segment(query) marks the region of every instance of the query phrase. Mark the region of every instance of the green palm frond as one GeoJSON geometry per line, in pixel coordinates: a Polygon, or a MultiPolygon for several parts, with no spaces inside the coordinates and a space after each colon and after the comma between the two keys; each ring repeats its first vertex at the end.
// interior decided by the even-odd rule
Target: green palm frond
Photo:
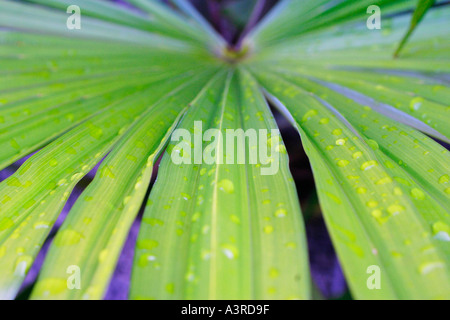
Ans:
{"type": "MultiPolygon", "coordinates": [[[[311,299],[311,281],[304,224],[295,185],[289,170],[287,153],[268,102],[281,112],[298,131],[312,167],[322,213],[354,298],[363,299],[449,299],[450,291],[450,153],[440,142],[450,143],[449,36],[450,6],[431,7],[432,1],[380,0],[342,1],[316,0],[281,0],[243,40],[241,48],[232,48],[186,0],[175,0],[170,7],[152,0],[128,0],[137,10],[127,10],[111,2],[82,0],[1,0],[0,11],[0,170],[30,154],[35,153],[12,175],[0,183],[0,299],[14,299],[76,184],[99,164],[94,180],[81,194],[53,240],[30,297],[36,299],[103,299],[130,228],[146,200],[136,247],[130,291],[130,299],[311,299]],[[225,150],[214,152],[215,163],[176,164],[171,156],[191,157],[180,150],[173,133],[176,128],[194,134],[199,130],[217,129],[224,135],[229,128],[267,132],[269,150],[274,150],[265,164],[251,162],[247,153],[243,164],[228,164],[225,150]],[[368,30],[366,8],[377,4],[382,10],[382,30],[368,30]],[[82,10],[82,26],[79,31],[66,28],[68,5],[78,5],[82,10]],[[82,288],[74,291],[67,287],[67,267],[80,267],[82,288]],[[381,273],[381,288],[373,291],[367,284],[369,266],[377,266],[381,273]],[[278,160],[280,169],[273,175],[263,174],[264,167],[278,160]],[[145,200],[155,166],[161,158],[156,182],[145,200]]],[[[254,150],[258,147],[246,138],[241,140],[243,149],[254,150]]],[[[194,153],[192,142],[185,142],[194,153]]]]}

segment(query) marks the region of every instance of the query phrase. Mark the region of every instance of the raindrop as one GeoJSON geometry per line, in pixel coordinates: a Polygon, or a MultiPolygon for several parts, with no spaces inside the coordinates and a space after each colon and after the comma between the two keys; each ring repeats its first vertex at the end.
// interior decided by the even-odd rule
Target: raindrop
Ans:
{"type": "Polygon", "coordinates": [[[370,160],[365,162],[361,165],[360,169],[363,171],[369,170],[369,169],[373,168],[373,167],[378,165],[377,161],[373,160],[370,160]]]}
{"type": "Polygon", "coordinates": [[[228,179],[223,179],[217,184],[218,188],[226,193],[230,194],[234,192],[234,185],[232,181],[228,179]]]}

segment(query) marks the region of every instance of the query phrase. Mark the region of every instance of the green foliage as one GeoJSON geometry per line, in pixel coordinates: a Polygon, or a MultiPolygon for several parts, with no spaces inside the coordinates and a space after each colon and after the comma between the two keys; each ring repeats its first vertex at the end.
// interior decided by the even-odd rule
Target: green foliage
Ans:
{"type": "Polygon", "coordinates": [[[414,30],[418,25],[428,10],[435,2],[435,0],[419,0],[411,20],[410,26],[407,32],[404,37],[401,41],[395,53],[394,52],[394,57],[398,56],[401,50],[410,37],[414,30]]]}
{"type": "Polygon", "coordinates": [[[157,179],[146,204],[136,248],[130,294],[131,299],[309,299],[311,295],[309,267],[303,220],[283,141],[278,136],[268,136],[280,157],[280,169],[275,175],[262,175],[258,164],[174,164],[170,157],[178,146],[169,139],[175,127],[195,132],[195,121],[203,121],[203,129],[242,129],[269,130],[277,128],[266,100],[280,110],[299,132],[312,167],[322,211],[353,296],[359,299],[450,299],[450,153],[429,136],[445,142],[450,142],[450,90],[448,86],[450,7],[430,8],[432,1],[420,1],[412,20],[401,12],[413,10],[415,4],[405,0],[330,1],[326,0],[282,1],[243,39],[241,51],[234,52],[186,0],[175,0],[176,9],[151,0],[130,0],[142,13],[126,10],[109,2],[80,0],[31,0],[24,2],[0,1],[0,110],[0,170],[37,150],[13,175],[0,184],[0,297],[13,300],[75,185],[101,161],[96,177],[80,196],[53,241],[31,296],[35,299],[102,299],[130,228],[144,200],[157,158],[162,157],[157,179]],[[381,6],[383,25],[381,30],[366,29],[366,8],[373,4],[381,6]],[[82,29],[66,29],[67,6],[74,4],[82,7],[82,29]],[[81,291],[67,288],[67,267],[74,265],[81,267],[81,291]],[[381,289],[371,290],[367,285],[367,268],[376,265],[381,270],[381,289]],[[403,55],[393,60],[395,49],[403,55]]]}

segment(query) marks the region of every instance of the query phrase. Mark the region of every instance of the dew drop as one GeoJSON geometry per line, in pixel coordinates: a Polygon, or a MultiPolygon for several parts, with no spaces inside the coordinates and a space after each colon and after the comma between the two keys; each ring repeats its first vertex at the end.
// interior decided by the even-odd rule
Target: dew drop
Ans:
{"type": "Polygon", "coordinates": [[[107,249],[103,249],[99,254],[98,259],[100,263],[104,261],[106,259],[108,252],[108,250],[107,249]]]}
{"type": "Polygon", "coordinates": [[[281,208],[277,210],[276,210],[274,214],[275,216],[276,217],[281,218],[286,216],[287,214],[287,210],[282,208],[281,208]]]}
{"type": "Polygon", "coordinates": [[[340,204],[342,203],[340,198],[337,196],[329,192],[325,192],[326,195],[335,202],[335,203],[340,204]]]}
{"type": "Polygon", "coordinates": [[[33,259],[32,257],[28,255],[24,255],[17,258],[15,265],[14,274],[20,277],[25,277],[25,276],[29,269],[33,261],[33,259]]]}
{"type": "Polygon", "coordinates": [[[441,240],[450,241],[450,226],[444,222],[440,221],[433,223],[432,227],[433,235],[434,233],[436,239],[441,240]]]}
{"type": "Polygon", "coordinates": [[[139,140],[135,142],[135,144],[136,148],[143,149],[147,148],[146,147],[145,143],[143,143],[143,142],[139,140]]]}
{"type": "Polygon", "coordinates": [[[450,178],[448,174],[445,174],[441,176],[438,181],[441,184],[445,184],[449,182],[450,180],[450,178]]]}
{"type": "Polygon", "coordinates": [[[334,129],[332,132],[333,135],[341,135],[342,133],[342,129],[334,129]]]}
{"type": "Polygon", "coordinates": [[[380,219],[381,218],[383,214],[381,210],[377,209],[375,210],[374,210],[371,212],[372,216],[378,219],[380,219]]]}
{"type": "Polygon", "coordinates": [[[195,222],[200,218],[201,214],[200,212],[195,212],[192,216],[191,220],[193,221],[191,222],[195,222]]]}
{"type": "Polygon", "coordinates": [[[266,234],[271,234],[274,230],[273,226],[269,225],[268,225],[263,228],[263,229],[266,234]]]}
{"type": "Polygon", "coordinates": [[[410,193],[413,198],[417,200],[423,200],[425,199],[425,195],[423,191],[417,188],[413,188],[410,193]]]}
{"type": "Polygon", "coordinates": [[[297,246],[295,242],[287,242],[285,245],[286,248],[291,249],[296,249],[297,246]]]}
{"type": "Polygon", "coordinates": [[[53,243],[57,246],[69,246],[78,244],[83,237],[80,233],[73,230],[67,229],[58,233],[53,243]]]}
{"type": "Polygon", "coordinates": [[[34,229],[46,229],[50,228],[51,223],[46,221],[38,221],[40,222],[36,222],[33,226],[34,229]]]}
{"type": "Polygon", "coordinates": [[[224,244],[221,246],[223,254],[229,259],[236,259],[238,255],[238,249],[233,245],[228,244],[224,244]]]}
{"type": "Polygon", "coordinates": [[[270,268],[269,273],[270,278],[277,278],[279,275],[279,271],[275,268],[271,267],[273,268],[270,268]]]}
{"type": "Polygon", "coordinates": [[[450,242],[450,237],[449,233],[443,231],[439,231],[441,232],[436,233],[433,238],[437,240],[448,242],[450,242]]]}
{"type": "Polygon", "coordinates": [[[46,278],[37,282],[33,292],[37,296],[43,297],[47,297],[50,295],[57,295],[61,293],[67,289],[67,279],[65,278],[46,278]]]}
{"type": "Polygon", "coordinates": [[[4,218],[0,220],[0,231],[3,231],[12,227],[13,225],[14,227],[14,221],[10,218],[4,218]]]}
{"type": "Polygon", "coordinates": [[[223,179],[217,184],[218,188],[226,193],[230,194],[234,192],[234,185],[232,181],[228,179],[223,179]]]}
{"type": "Polygon", "coordinates": [[[370,160],[365,162],[361,165],[360,169],[363,171],[369,170],[370,169],[378,165],[377,161],[373,160],[370,160]]]}
{"type": "Polygon", "coordinates": [[[313,109],[305,113],[305,114],[302,118],[302,122],[305,122],[309,120],[313,117],[317,115],[318,114],[317,110],[313,109]]]}
{"type": "Polygon", "coordinates": [[[6,185],[11,186],[18,187],[22,187],[22,185],[18,178],[14,176],[12,176],[7,179],[6,180],[6,185]]]}
{"type": "Polygon", "coordinates": [[[103,130],[99,127],[92,125],[90,131],[89,130],[89,135],[95,139],[99,140],[103,135],[103,130]]]}
{"type": "Polygon", "coordinates": [[[13,199],[9,196],[7,195],[6,195],[4,196],[3,197],[3,198],[0,202],[3,204],[5,204],[13,199]]]}
{"type": "Polygon", "coordinates": [[[185,193],[181,193],[181,197],[185,200],[190,200],[191,198],[191,196],[189,194],[185,193]]]}
{"type": "Polygon", "coordinates": [[[395,204],[388,206],[387,211],[390,213],[388,214],[394,215],[398,214],[406,209],[401,205],[395,204]]]}
{"type": "Polygon", "coordinates": [[[410,102],[410,109],[411,111],[415,111],[419,110],[422,105],[422,104],[424,101],[424,99],[420,97],[414,97],[410,102]]]}
{"type": "Polygon", "coordinates": [[[429,274],[431,272],[437,269],[440,269],[445,267],[445,265],[443,262],[439,261],[434,261],[436,262],[428,262],[424,263],[419,266],[419,272],[423,275],[429,274]]]}
{"type": "Polygon", "coordinates": [[[240,220],[238,216],[234,215],[231,215],[230,218],[232,222],[238,225],[240,224],[240,220]]]}
{"type": "Polygon", "coordinates": [[[378,185],[382,185],[387,184],[392,182],[392,179],[389,177],[385,177],[380,179],[374,184],[378,185]]]}
{"type": "Polygon", "coordinates": [[[379,145],[378,144],[375,140],[369,139],[368,138],[367,143],[373,150],[375,150],[379,149],[379,145]]]}
{"type": "Polygon", "coordinates": [[[137,157],[134,156],[130,154],[128,154],[127,156],[126,154],[126,159],[132,161],[132,162],[136,162],[138,161],[137,157]]]}
{"type": "Polygon", "coordinates": [[[167,287],[165,288],[168,293],[170,294],[174,294],[175,290],[175,286],[174,283],[169,283],[165,286],[167,287]]]}
{"type": "Polygon", "coordinates": [[[144,253],[139,256],[137,263],[139,267],[145,267],[148,265],[149,261],[153,261],[157,259],[156,258],[154,255],[148,253],[144,253]]]}
{"type": "Polygon", "coordinates": [[[352,156],[354,158],[352,159],[357,159],[363,156],[363,153],[360,151],[356,151],[358,152],[354,152],[352,156]]]}
{"type": "Polygon", "coordinates": [[[348,165],[349,163],[349,161],[344,159],[340,160],[337,162],[337,164],[339,167],[344,167],[348,165]]]}
{"type": "Polygon", "coordinates": [[[367,191],[367,189],[363,187],[358,187],[356,190],[357,193],[360,194],[365,194],[367,191]]]}
{"type": "Polygon", "coordinates": [[[19,150],[22,148],[20,146],[15,139],[11,139],[10,142],[10,144],[14,149],[19,150]]]}
{"type": "Polygon", "coordinates": [[[366,204],[369,208],[373,208],[378,206],[378,202],[374,200],[370,200],[372,201],[368,201],[366,204]]]}
{"type": "Polygon", "coordinates": [[[56,159],[52,159],[49,161],[49,165],[52,167],[54,167],[58,165],[58,161],[56,159]]]}
{"type": "Polygon", "coordinates": [[[158,246],[159,244],[156,240],[146,239],[142,239],[138,241],[137,240],[137,245],[136,245],[138,249],[141,249],[150,250],[158,246]]]}

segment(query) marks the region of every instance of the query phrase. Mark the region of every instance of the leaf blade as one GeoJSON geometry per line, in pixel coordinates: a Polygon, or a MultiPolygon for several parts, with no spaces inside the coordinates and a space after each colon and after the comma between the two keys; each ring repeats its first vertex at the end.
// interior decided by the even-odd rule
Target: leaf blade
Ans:
{"type": "MultiPolygon", "coordinates": [[[[280,172],[274,177],[261,175],[260,169],[254,165],[242,165],[212,164],[192,165],[184,164],[180,167],[171,163],[171,154],[166,154],[163,159],[159,175],[176,183],[176,188],[158,182],[150,196],[137,244],[130,298],[135,299],[174,299],[187,298],[192,299],[221,298],[262,299],[270,297],[275,299],[298,298],[309,298],[308,268],[303,229],[300,218],[300,210],[292,180],[287,170],[287,159],[282,155],[280,172]],[[178,263],[169,270],[166,266],[177,258],[178,263]]],[[[183,120],[179,127],[195,132],[199,129],[196,119],[209,123],[208,128],[232,129],[241,127],[245,118],[243,129],[276,127],[254,81],[245,73],[240,73],[240,83],[230,74],[224,85],[216,83],[214,91],[209,90],[193,104],[194,109],[183,120]],[[204,114],[203,107],[220,98],[222,109],[215,115],[204,114]],[[260,115],[262,120],[249,120],[255,113],[260,115]],[[241,115],[238,106],[245,104],[247,109],[241,115]]],[[[283,149],[282,142],[274,138],[273,143],[283,149]]],[[[177,145],[173,144],[172,155],[176,152],[177,145]]]]}
{"type": "Polygon", "coordinates": [[[429,9],[435,2],[435,0],[418,0],[417,6],[415,10],[411,19],[410,25],[406,33],[399,44],[395,52],[394,53],[394,58],[398,57],[402,49],[407,42],[414,30],[419,24],[426,13],[429,9]]]}
{"type": "Polygon", "coordinates": [[[371,147],[330,112],[326,106],[291,81],[284,81],[272,75],[262,75],[258,72],[258,78],[271,95],[283,100],[278,103],[288,107],[308,149],[317,181],[322,179],[317,170],[326,177],[331,175],[320,169],[324,160],[334,179],[325,181],[334,186],[346,197],[341,198],[323,187],[323,183],[317,182],[324,189],[318,189],[328,223],[334,221],[332,207],[341,204],[348,208],[340,212],[346,215],[347,226],[351,225],[360,235],[359,240],[353,232],[343,225],[337,227],[332,224],[327,226],[332,230],[334,243],[339,247],[352,247],[358,249],[353,252],[342,248],[338,249],[346,274],[354,270],[354,265],[359,260],[358,256],[366,257],[367,261],[357,265],[359,276],[349,277],[354,294],[359,298],[375,298],[382,293],[367,289],[366,282],[361,282],[362,276],[373,261],[373,256],[377,257],[379,266],[390,284],[381,288],[386,297],[397,298],[427,297],[431,299],[448,296],[450,292],[441,283],[450,281],[448,262],[448,243],[434,239],[430,231],[430,220],[434,223],[436,218],[443,219],[448,225],[448,210],[435,203],[430,206],[435,209],[433,217],[428,216],[422,207],[411,201],[412,197],[402,191],[407,190],[400,179],[396,180],[380,153],[371,147]],[[340,227],[347,235],[347,239],[337,236],[340,227]],[[361,223],[363,229],[360,233],[357,226],[361,223]],[[320,134],[316,131],[321,126],[320,134]],[[328,120],[319,122],[320,118],[328,120]],[[396,235],[396,230],[402,231],[396,235]]]}

